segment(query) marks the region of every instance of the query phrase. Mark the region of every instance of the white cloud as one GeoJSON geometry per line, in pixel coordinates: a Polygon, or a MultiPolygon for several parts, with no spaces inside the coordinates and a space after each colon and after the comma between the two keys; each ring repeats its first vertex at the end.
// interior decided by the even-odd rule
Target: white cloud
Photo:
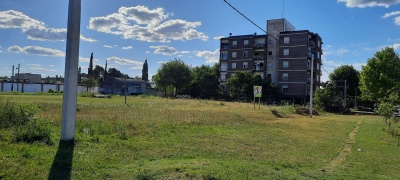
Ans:
{"type": "Polygon", "coordinates": [[[157,63],[161,64],[165,64],[167,62],[161,61],[157,62],[157,63]]]}
{"type": "Polygon", "coordinates": [[[182,51],[179,53],[184,54],[190,54],[190,51],[182,51]]]}
{"type": "Polygon", "coordinates": [[[53,72],[57,72],[59,70],[45,68],[41,67],[33,67],[29,68],[31,70],[40,71],[53,72]]]}
{"type": "Polygon", "coordinates": [[[390,5],[395,4],[399,4],[400,2],[400,0],[338,0],[338,2],[342,2],[347,4],[345,5],[348,7],[354,8],[355,7],[361,8],[370,7],[374,7],[379,6],[388,8],[390,5]]]}
{"type": "Polygon", "coordinates": [[[150,52],[151,51],[146,51],[146,54],[149,54],[150,52]]]}
{"type": "Polygon", "coordinates": [[[221,40],[219,39],[224,38],[224,36],[216,36],[212,39],[217,40],[221,40]]]}
{"type": "Polygon", "coordinates": [[[213,51],[198,51],[196,55],[196,56],[205,58],[206,59],[206,63],[208,64],[217,63],[219,62],[219,49],[216,50],[212,52],[213,51]]]}
{"type": "Polygon", "coordinates": [[[170,42],[170,40],[187,40],[200,39],[205,41],[209,39],[205,34],[196,30],[196,27],[200,26],[202,22],[190,22],[179,19],[174,19],[166,20],[169,14],[165,14],[163,8],[150,9],[144,6],[136,6],[134,7],[123,7],[119,8],[118,12],[101,17],[91,17],[90,19],[88,28],[102,32],[121,36],[125,39],[132,39],[150,42],[170,42]]]}
{"type": "Polygon", "coordinates": [[[108,48],[113,48],[113,46],[107,45],[102,46],[108,48]]]}
{"type": "Polygon", "coordinates": [[[151,46],[149,47],[155,49],[154,53],[157,54],[161,54],[167,56],[171,56],[178,53],[178,52],[174,47],[164,46],[166,45],[163,45],[159,46],[151,46]]]}
{"type": "MultiPolygon", "coordinates": [[[[0,29],[21,29],[23,33],[27,35],[27,38],[32,40],[49,41],[65,41],[67,33],[67,28],[50,28],[46,27],[45,23],[38,20],[32,18],[26,15],[21,12],[13,10],[9,10],[7,11],[0,11],[0,29]]],[[[90,38],[86,38],[81,35],[82,41],[95,42],[96,40],[90,38]]]]}
{"type": "Polygon", "coordinates": [[[393,16],[399,15],[400,13],[400,11],[393,11],[395,12],[385,13],[384,17],[383,15],[382,18],[387,18],[393,16]]]}
{"type": "Polygon", "coordinates": [[[350,50],[343,48],[339,48],[341,49],[331,50],[331,49],[324,51],[323,56],[325,57],[331,55],[339,55],[341,56],[345,54],[350,52],[350,50]]]}
{"type": "Polygon", "coordinates": [[[400,26],[400,16],[398,17],[396,17],[395,20],[395,24],[400,26]]]}
{"type": "Polygon", "coordinates": [[[88,38],[85,37],[81,35],[80,38],[82,40],[88,42],[96,42],[97,40],[96,39],[88,38]]]}
{"type": "Polygon", "coordinates": [[[396,50],[400,50],[400,43],[395,43],[397,44],[393,44],[392,47],[396,50]]]}
{"type": "Polygon", "coordinates": [[[18,53],[22,53],[31,55],[48,56],[57,56],[64,57],[65,55],[66,54],[62,51],[54,49],[41,47],[39,46],[30,46],[22,47],[16,46],[12,46],[8,48],[8,52],[18,53]]]}
{"type": "Polygon", "coordinates": [[[122,49],[126,50],[134,48],[132,46],[128,46],[126,47],[122,47],[122,49]]]}
{"type": "Polygon", "coordinates": [[[0,48],[0,54],[2,51],[2,49],[1,51],[2,47],[1,45],[0,48]]]}
{"type": "Polygon", "coordinates": [[[113,56],[114,57],[110,57],[106,59],[109,62],[113,62],[119,65],[132,65],[134,66],[128,69],[142,69],[143,63],[144,62],[141,62],[133,60],[121,58],[113,56]]]}

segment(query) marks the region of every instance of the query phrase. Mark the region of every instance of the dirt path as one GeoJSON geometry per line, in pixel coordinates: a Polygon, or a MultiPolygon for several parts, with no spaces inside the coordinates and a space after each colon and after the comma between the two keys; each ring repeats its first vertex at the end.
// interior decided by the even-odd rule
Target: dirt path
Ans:
{"type": "Polygon", "coordinates": [[[351,153],[352,146],[355,142],[355,138],[359,128],[364,118],[363,116],[357,123],[352,132],[349,134],[348,139],[344,147],[338,156],[337,156],[328,163],[325,167],[320,170],[324,172],[329,172],[333,171],[336,167],[340,165],[346,160],[346,156],[351,153]]]}

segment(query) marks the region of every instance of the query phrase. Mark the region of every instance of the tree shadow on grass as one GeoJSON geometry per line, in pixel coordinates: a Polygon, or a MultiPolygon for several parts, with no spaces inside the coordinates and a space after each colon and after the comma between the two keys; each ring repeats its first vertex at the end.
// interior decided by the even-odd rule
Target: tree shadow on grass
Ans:
{"type": "Polygon", "coordinates": [[[61,140],[55,157],[53,161],[51,169],[48,178],[50,180],[56,180],[54,179],[61,180],[67,180],[71,179],[71,175],[72,165],[74,146],[75,146],[74,140],[67,141],[63,141],[61,140]]]}

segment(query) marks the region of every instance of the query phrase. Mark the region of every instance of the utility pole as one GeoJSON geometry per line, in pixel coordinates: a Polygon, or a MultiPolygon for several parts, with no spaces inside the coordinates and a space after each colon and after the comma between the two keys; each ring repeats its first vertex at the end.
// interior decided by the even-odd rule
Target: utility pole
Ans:
{"type": "Polygon", "coordinates": [[[78,65],[79,61],[79,52],[80,32],[81,10],[81,0],[69,0],[68,15],[67,35],[66,48],[65,64],[64,87],[63,100],[62,115],[61,138],[62,141],[74,140],[76,116],[77,96],[78,65]]]}
{"type": "Polygon", "coordinates": [[[14,91],[14,64],[12,67],[12,79],[11,77],[12,81],[11,91],[14,91]]]}
{"type": "Polygon", "coordinates": [[[314,53],[311,52],[311,57],[312,55],[311,59],[312,63],[311,61],[311,75],[310,90],[310,101],[309,114],[310,118],[312,118],[313,106],[313,89],[314,81],[313,77],[314,63],[314,53]]]}
{"type": "Polygon", "coordinates": [[[19,83],[20,79],[19,76],[20,68],[20,64],[18,64],[18,68],[15,69],[18,69],[17,74],[17,90],[19,93],[19,83]]]}

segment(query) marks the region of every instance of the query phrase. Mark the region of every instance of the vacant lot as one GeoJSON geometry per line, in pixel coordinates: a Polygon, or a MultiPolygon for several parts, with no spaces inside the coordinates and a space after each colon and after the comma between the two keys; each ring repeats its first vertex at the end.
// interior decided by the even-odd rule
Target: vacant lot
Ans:
{"type": "Polygon", "coordinates": [[[0,128],[0,179],[39,179],[69,177],[73,179],[289,179],[330,179],[400,179],[400,174],[398,162],[400,158],[400,149],[397,145],[397,140],[381,129],[385,126],[381,116],[364,116],[323,114],[312,118],[305,116],[294,114],[294,108],[289,106],[284,107],[262,106],[260,110],[254,108],[252,104],[201,100],[166,99],[153,97],[128,97],[126,105],[123,97],[115,97],[108,99],[79,97],[76,126],[75,143],[67,145],[59,143],[61,126],[62,96],[58,95],[0,95],[2,106],[8,101],[17,104],[27,104],[38,107],[37,119],[50,129],[51,140],[46,142],[25,143],[15,141],[16,128],[0,128]]]}

